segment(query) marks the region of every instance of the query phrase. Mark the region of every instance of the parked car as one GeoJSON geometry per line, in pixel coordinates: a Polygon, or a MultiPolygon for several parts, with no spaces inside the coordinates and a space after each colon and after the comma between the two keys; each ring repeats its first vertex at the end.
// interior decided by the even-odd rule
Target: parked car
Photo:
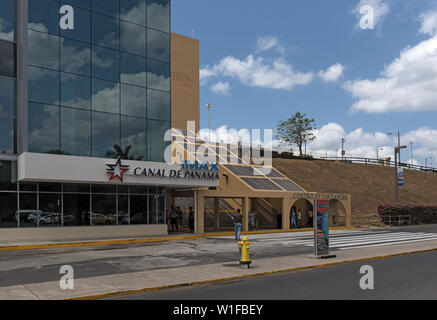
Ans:
{"type": "Polygon", "coordinates": [[[133,224],[147,224],[147,212],[141,212],[137,213],[132,216],[131,217],[130,223],[133,224]]]}
{"type": "Polygon", "coordinates": [[[108,225],[115,224],[116,220],[115,217],[111,216],[103,215],[105,214],[99,214],[93,213],[91,214],[92,224],[95,225],[108,225]]]}
{"type": "Polygon", "coordinates": [[[75,216],[71,214],[64,214],[63,217],[63,225],[66,226],[73,226],[77,225],[77,220],[75,216]]]}
{"type": "Polygon", "coordinates": [[[37,224],[38,220],[40,225],[47,224],[59,224],[60,222],[60,215],[59,213],[41,212],[40,212],[38,217],[38,213],[33,213],[28,216],[27,221],[32,223],[37,224]]]}
{"type": "Polygon", "coordinates": [[[44,212],[40,210],[17,210],[15,214],[15,219],[18,223],[19,219],[21,223],[26,222],[24,221],[29,221],[29,217],[34,217],[30,219],[36,219],[36,218],[38,214],[40,215],[44,212]]]}

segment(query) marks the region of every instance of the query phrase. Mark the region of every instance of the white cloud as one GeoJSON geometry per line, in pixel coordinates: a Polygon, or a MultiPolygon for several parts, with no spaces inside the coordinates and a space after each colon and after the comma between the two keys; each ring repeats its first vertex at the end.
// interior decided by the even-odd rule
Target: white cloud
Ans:
{"type": "Polygon", "coordinates": [[[355,97],[357,100],[351,108],[351,112],[363,111],[369,113],[377,113],[408,111],[437,110],[437,35],[424,41],[413,47],[408,47],[401,51],[400,56],[386,67],[381,73],[381,77],[374,80],[361,80],[349,81],[344,84],[343,88],[355,97]]]}
{"type": "Polygon", "coordinates": [[[321,70],[318,75],[325,82],[337,82],[342,76],[343,78],[344,67],[341,63],[337,63],[328,68],[326,71],[321,70]]]}
{"type": "Polygon", "coordinates": [[[285,50],[280,43],[276,36],[268,35],[267,36],[259,37],[257,41],[257,52],[267,51],[274,48],[279,52],[284,55],[285,50]]]}
{"type": "Polygon", "coordinates": [[[421,23],[421,27],[419,31],[420,33],[427,34],[431,36],[434,36],[437,32],[437,11],[429,11],[421,14],[420,19],[421,23]]]}
{"type": "Polygon", "coordinates": [[[230,93],[230,86],[229,82],[219,82],[212,86],[211,87],[211,91],[218,94],[229,95],[230,93]]]}
{"type": "MultiPolygon", "coordinates": [[[[345,138],[345,148],[347,156],[371,158],[376,158],[377,150],[379,150],[378,154],[379,158],[383,158],[394,157],[394,146],[397,145],[397,135],[391,135],[380,132],[365,132],[362,128],[358,128],[348,133],[346,133],[343,127],[336,123],[330,123],[313,132],[317,138],[312,142],[307,145],[307,150],[317,156],[323,155],[334,156],[341,156],[341,139],[345,138]]],[[[437,161],[437,144],[434,142],[437,141],[437,130],[427,127],[422,127],[401,135],[401,144],[409,147],[402,152],[402,161],[411,163],[411,151],[410,142],[413,142],[413,164],[425,164],[425,158],[431,157],[437,161]]]]}
{"type": "Polygon", "coordinates": [[[360,9],[364,6],[370,6],[373,8],[374,14],[374,26],[376,27],[380,25],[384,18],[389,12],[390,10],[388,4],[382,0],[360,0],[356,7],[352,10],[352,13],[356,15],[358,19],[357,24],[357,28],[359,28],[360,22],[360,21],[363,16],[360,12],[360,9]]]}
{"type": "MultiPolygon", "coordinates": [[[[214,65],[205,67],[200,70],[200,79],[201,85],[206,85],[210,79],[217,77],[237,79],[242,83],[249,86],[285,90],[291,90],[297,85],[308,85],[313,79],[315,75],[311,72],[301,72],[295,71],[292,65],[283,58],[283,54],[285,50],[276,37],[271,35],[258,37],[255,53],[249,54],[246,58],[241,59],[231,56],[227,56],[214,65]],[[273,49],[276,49],[281,55],[275,58],[266,58],[259,55],[273,49]]],[[[223,79],[221,82],[226,83],[223,79]]]]}
{"type": "Polygon", "coordinates": [[[269,88],[273,89],[292,90],[295,85],[305,85],[311,82],[313,78],[313,73],[303,73],[294,71],[293,67],[281,58],[276,58],[271,62],[261,57],[257,57],[250,55],[243,60],[230,56],[224,58],[217,64],[211,67],[207,67],[201,70],[201,78],[204,83],[209,77],[219,76],[228,77],[240,80],[244,84],[251,86],[269,88]]]}

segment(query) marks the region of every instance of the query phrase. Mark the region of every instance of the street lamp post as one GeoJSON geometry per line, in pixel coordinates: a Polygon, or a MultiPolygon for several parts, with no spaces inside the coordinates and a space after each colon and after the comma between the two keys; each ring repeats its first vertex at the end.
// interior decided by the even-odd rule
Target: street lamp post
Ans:
{"type": "Polygon", "coordinates": [[[414,142],[410,142],[411,154],[411,158],[410,163],[412,166],[413,162],[413,146],[414,142]]]}
{"type": "Polygon", "coordinates": [[[401,156],[400,158],[400,153],[401,149],[405,149],[408,147],[406,146],[401,146],[400,143],[400,131],[398,131],[398,144],[395,148],[395,190],[395,203],[398,203],[398,161],[400,164],[401,156]]]}
{"type": "Polygon", "coordinates": [[[377,160],[379,160],[379,151],[383,151],[385,149],[383,148],[378,148],[377,151],[377,160]]]}
{"type": "Polygon", "coordinates": [[[344,144],[346,140],[343,138],[341,139],[342,143],[342,152],[341,150],[342,156],[342,160],[344,160],[345,152],[344,148],[344,144]]]}
{"type": "Polygon", "coordinates": [[[206,108],[208,109],[208,115],[209,131],[209,143],[211,143],[211,114],[210,116],[211,109],[213,105],[211,104],[206,104],[206,108]]]}

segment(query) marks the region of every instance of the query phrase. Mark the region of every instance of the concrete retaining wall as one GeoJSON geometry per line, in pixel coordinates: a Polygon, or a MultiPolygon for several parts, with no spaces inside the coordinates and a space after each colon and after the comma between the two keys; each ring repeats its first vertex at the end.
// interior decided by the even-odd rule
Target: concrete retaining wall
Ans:
{"type": "Polygon", "coordinates": [[[160,236],[169,234],[167,225],[129,225],[127,226],[107,226],[85,227],[79,227],[49,228],[45,227],[39,228],[22,228],[0,229],[0,244],[3,244],[15,242],[25,242],[58,241],[74,241],[106,239],[138,238],[152,236],[160,236]]]}

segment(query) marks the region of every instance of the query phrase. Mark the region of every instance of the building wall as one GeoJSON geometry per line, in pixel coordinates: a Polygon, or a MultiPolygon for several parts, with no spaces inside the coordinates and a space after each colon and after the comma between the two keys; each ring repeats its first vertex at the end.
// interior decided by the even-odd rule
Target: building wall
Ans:
{"type": "Polygon", "coordinates": [[[172,128],[176,128],[186,130],[187,126],[187,121],[196,121],[196,132],[198,132],[200,125],[200,112],[199,89],[199,41],[195,39],[172,33],[171,38],[171,111],[172,117],[171,122],[172,128]]]}
{"type": "Polygon", "coordinates": [[[29,83],[28,94],[28,152],[51,153],[91,157],[112,157],[129,152],[123,157],[154,161],[163,161],[163,151],[167,145],[164,141],[164,134],[170,127],[170,1],[121,1],[115,0],[74,2],[75,30],[61,30],[59,26],[59,9],[62,4],[58,1],[48,0],[28,0],[28,59],[27,63],[29,83]]]}

